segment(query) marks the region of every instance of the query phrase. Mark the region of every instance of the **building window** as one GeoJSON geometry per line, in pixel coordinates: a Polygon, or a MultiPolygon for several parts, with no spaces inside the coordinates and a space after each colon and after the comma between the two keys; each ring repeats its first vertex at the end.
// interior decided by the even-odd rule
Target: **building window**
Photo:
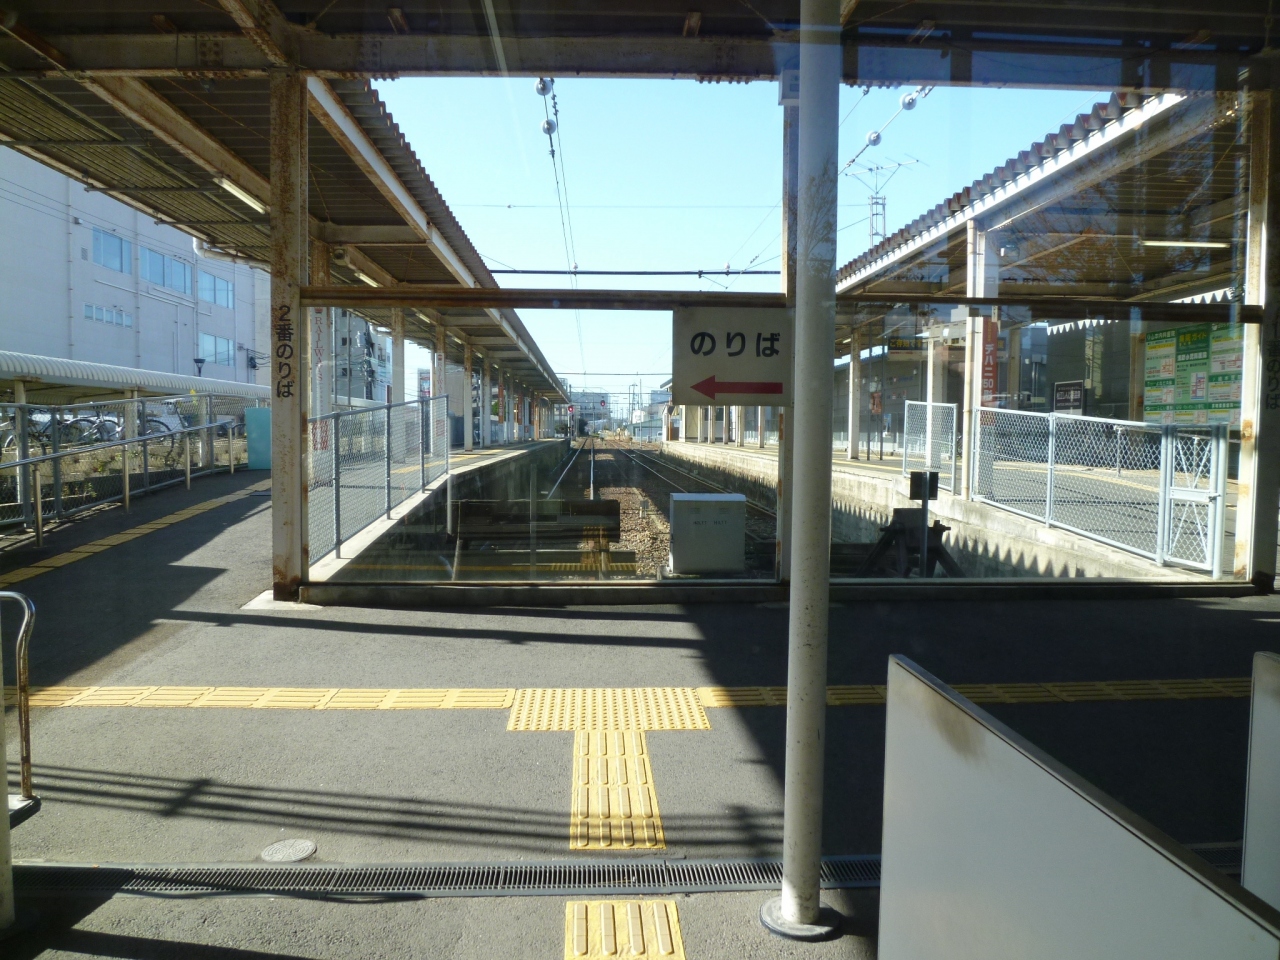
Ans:
{"type": "Polygon", "coordinates": [[[202,332],[199,336],[199,343],[200,357],[208,363],[223,366],[232,366],[234,362],[234,348],[231,340],[202,332]]]}
{"type": "Polygon", "coordinates": [[[229,308],[234,306],[234,283],[209,273],[201,272],[199,278],[199,297],[203,301],[229,308]]]}
{"type": "Polygon", "coordinates": [[[186,295],[191,295],[191,266],[180,260],[146,248],[140,248],[140,278],[186,295]]]}
{"type": "Polygon", "coordinates": [[[120,309],[85,303],[84,308],[84,319],[125,327],[133,327],[133,315],[120,309]]]}
{"type": "Polygon", "coordinates": [[[132,275],[132,263],[133,257],[132,244],[116,235],[95,227],[93,231],[93,259],[95,263],[115,271],[132,275]]]}

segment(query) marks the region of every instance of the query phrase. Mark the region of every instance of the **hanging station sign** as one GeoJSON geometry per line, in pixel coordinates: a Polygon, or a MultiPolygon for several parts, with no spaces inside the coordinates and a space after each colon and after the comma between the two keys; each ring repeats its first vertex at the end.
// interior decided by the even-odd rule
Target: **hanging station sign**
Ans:
{"type": "Polygon", "coordinates": [[[1188,425],[1221,424],[1240,425],[1243,348],[1243,328],[1237,324],[1197,324],[1146,333],[1144,364],[1144,421],[1152,423],[1188,425]]]}
{"type": "Polygon", "coordinates": [[[792,402],[793,340],[794,320],[792,311],[784,308],[738,308],[691,307],[675,309],[673,321],[673,368],[672,401],[677,404],[698,405],[745,405],[790,406],[792,402]]]}

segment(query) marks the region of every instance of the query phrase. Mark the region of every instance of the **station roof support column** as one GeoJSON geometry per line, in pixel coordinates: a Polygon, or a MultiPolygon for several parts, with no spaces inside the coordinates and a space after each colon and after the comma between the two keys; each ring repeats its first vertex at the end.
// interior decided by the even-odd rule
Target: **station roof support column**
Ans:
{"type": "Polygon", "coordinates": [[[273,595],[280,600],[296,600],[308,567],[306,460],[310,325],[301,308],[301,290],[307,279],[308,239],[308,111],[305,78],[295,69],[280,68],[270,71],[270,212],[272,423],[272,501],[273,595]]]}
{"type": "Polygon", "coordinates": [[[772,931],[797,939],[817,939],[830,935],[835,926],[821,910],[819,892],[821,860],[830,571],[833,377],[836,296],[835,292],[837,192],[838,106],[841,62],[839,0],[801,0],[796,287],[793,492],[792,501],[792,573],[790,594],[786,750],[784,782],[783,872],[781,897],[765,904],[760,917],[772,931]]]}
{"type": "Polygon", "coordinates": [[[1277,554],[1277,514],[1280,507],[1280,241],[1280,189],[1275,178],[1280,177],[1280,80],[1273,66],[1270,90],[1251,91],[1249,189],[1245,275],[1245,303],[1263,306],[1263,322],[1245,326],[1242,379],[1241,439],[1234,572],[1267,591],[1274,589],[1277,554]]]}
{"type": "Polygon", "coordinates": [[[402,308],[393,308],[391,312],[392,356],[392,380],[391,401],[395,403],[405,402],[405,325],[404,312],[402,308]]]}
{"type": "Polygon", "coordinates": [[[470,343],[464,345],[464,397],[462,398],[464,414],[463,424],[464,436],[464,450],[468,452],[473,450],[474,389],[473,376],[473,352],[470,343]]]}

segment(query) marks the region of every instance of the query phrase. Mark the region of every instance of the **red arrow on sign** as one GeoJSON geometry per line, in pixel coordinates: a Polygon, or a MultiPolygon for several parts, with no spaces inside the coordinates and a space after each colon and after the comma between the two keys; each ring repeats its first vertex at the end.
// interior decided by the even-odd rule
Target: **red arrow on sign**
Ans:
{"type": "Polygon", "coordinates": [[[693,389],[712,399],[716,398],[717,394],[782,394],[784,384],[780,382],[732,381],[717,381],[714,375],[692,385],[693,389]]]}

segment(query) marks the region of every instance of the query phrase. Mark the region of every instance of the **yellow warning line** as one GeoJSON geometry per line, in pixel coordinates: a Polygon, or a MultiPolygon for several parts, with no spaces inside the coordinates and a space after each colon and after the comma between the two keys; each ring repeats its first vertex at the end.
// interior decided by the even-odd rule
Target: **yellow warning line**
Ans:
{"type": "MultiPolygon", "coordinates": [[[[508,709],[512,706],[515,690],[509,688],[487,689],[446,688],[394,689],[156,686],[115,687],[82,686],[33,687],[30,699],[32,707],[159,707],[326,710],[508,709]]],[[[7,706],[16,703],[16,688],[6,687],[3,695],[7,706]]]]}
{"type": "MultiPolygon", "coordinates": [[[[786,687],[532,688],[294,688],[175,686],[54,686],[32,688],[32,706],[223,707],[320,710],[509,709],[508,731],[573,731],[592,729],[667,731],[711,729],[705,709],[786,706],[786,687]]],[[[955,684],[956,691],[977,703],[1050,703],[1247,698],[1251,695],[1251,677],[986,684],[955,684]]],[[[828,706],[884,705],[884,685],[838,685],[827,687],[828,706]]],[[[4,688],[5,704],[14,704],[14,687],[4,688]]]]}
{"type": "Polygon", "coordinates": [[[644,731],[635,730],[580,730],[575,734],[569,846],[573,849],[665,849],[665,841],[644,731]]]}
{"type": "Polygon", "coordinates": [[[270,487],[270,480],[251,485],[235,493],[205,501],[150,522],[138,525],[127,530],[77,547],[27,566],[0,574],[0,588],[4,588],[85,558],[110,548],[133,540],[226,504],[233,502],[270,487]]]}
{"type": "Polygon", "coordinates": [[[641,958],[662,958],[666,960],[685,960],[685,953],[675,900],[650,900],[588,901],[571,901],[566,904],[565,933],[565,960],[615,960],[620,957],[641,958]]]}
{"type": "Polygon", "coordinates": [[[508,727],[512,731],[575,731],[588,729],[637,730],[710,730],[710,724],[694,689],[689,687],[641,687],[637,688],[529,688],[516,690],[508,727]]]}

